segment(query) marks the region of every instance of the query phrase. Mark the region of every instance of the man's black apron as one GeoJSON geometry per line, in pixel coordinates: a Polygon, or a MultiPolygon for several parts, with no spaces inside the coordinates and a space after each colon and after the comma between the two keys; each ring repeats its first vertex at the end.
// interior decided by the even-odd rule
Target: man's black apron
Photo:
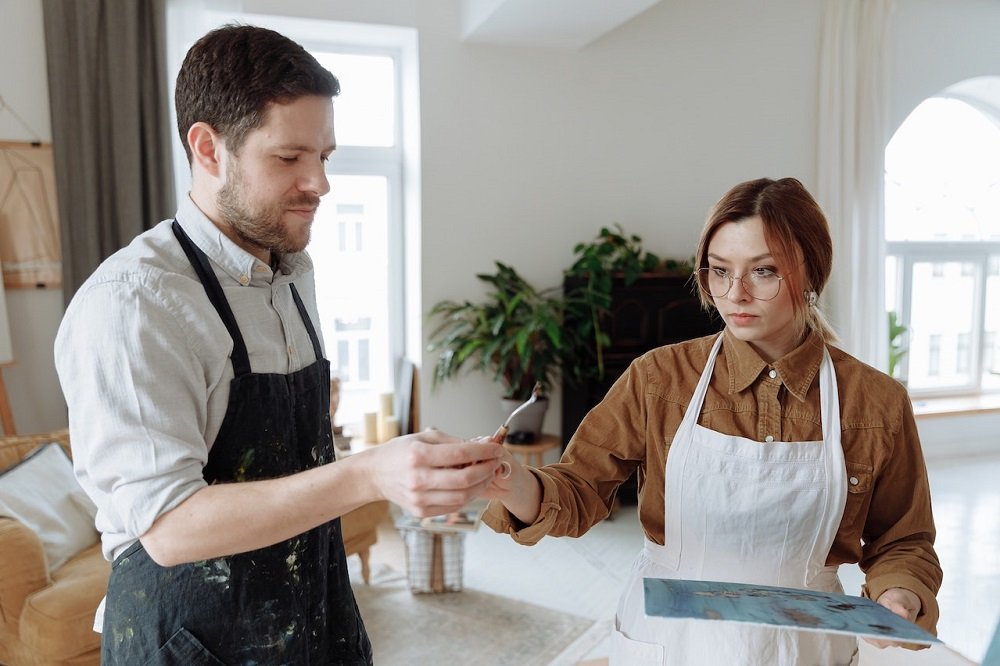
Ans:
{"type": "MultiPolygon", "coordinates": [[[[108,588],[102,642],[102,663],[106,666],[172,665],[286,665],[372,664],[371,647],[350,586],[339,518],[284,542],[250,552],[166,568],[154,563],[138,541],[115,559],[108,588]]],[[[203,474],[209,484],[247,481],[284,476],[333,461],[333,449],[329,409],[329,363],[322,356],[317,334],[293,283],[289,287],[310,337],[317,361],[289,375],[252,373],[246,347],[232,311],[208,260],[174,220],[173,230],[234,341],[232,360],[235,372],[226,413],[203,474]]]]}

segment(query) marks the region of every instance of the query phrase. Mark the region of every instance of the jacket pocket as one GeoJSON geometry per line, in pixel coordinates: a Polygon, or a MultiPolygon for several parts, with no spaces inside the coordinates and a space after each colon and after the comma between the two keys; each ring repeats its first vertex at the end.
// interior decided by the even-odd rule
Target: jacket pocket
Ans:
{"type": "Polygon", "coordinates": [[[181,627],[150,659],[145,662],[145,666],[226,666],[223,662],[210,653],[194,636],[185,629],[181,627]]]}
{"type": "Polygon", "coordinates": [[[863,508],[869,504],[873,481],[873,466],[865,464],[846,461],[847,496],[843,520],[843,524],[854,525],[863,508]]]}

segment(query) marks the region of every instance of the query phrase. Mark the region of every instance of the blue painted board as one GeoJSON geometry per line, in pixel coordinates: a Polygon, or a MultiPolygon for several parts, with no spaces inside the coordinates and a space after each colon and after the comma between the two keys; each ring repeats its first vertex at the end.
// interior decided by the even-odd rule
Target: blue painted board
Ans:
{"type": "Polygon", "coordinates": [[[731,621],[780,626],[792,629],[848,634],[909,643],[924,644],[941,643],[938,638],[880,605],[862,597],[808,590],[736,583],[645,578],[644,585],[646,616],[731,621]]]}

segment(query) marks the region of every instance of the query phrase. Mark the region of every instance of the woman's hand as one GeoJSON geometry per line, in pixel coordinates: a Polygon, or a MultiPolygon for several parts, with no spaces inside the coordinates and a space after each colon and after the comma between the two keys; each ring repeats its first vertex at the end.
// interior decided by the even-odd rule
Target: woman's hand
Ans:
{"type": "MultiPolygon", "coordinates": [[[[523,466],[503,445],[496,445],[501,450],[500,459],[500,465],[491,483],[483,496],[503,500],[514,488],[516,475],[523,470],[518,469],[523,466]]],[[[493,441],[489,438],[482,438],[473,441],[493,441]]]]}
{"type": "MultiPolygon", "coordinates": [[[[524,524],[532,524],[539,516],[542,493],[539,481],[527,468],[501,444],[492,444],[500,450],[500,466],[495,473],[492,481],[485,491],[484,496],[500,500],[507,509],[524,524]]],[[[474,441],[494,442],[491,438],[481,438],[474,441]]]]}
{"type": "MultiPolygon", "coordinates": [[[[920,599],[916,594],[909,590],[902,588],[889,588],[879,596],[877,603],[887,608],[897,615],[911,622],[915,622],[922,607],[920,599]]],[[[898,646],[914,648],[923,647],[897,642],[866,638],[865,640],[876,647],[883,648],[891,646],[898,646]]]]}

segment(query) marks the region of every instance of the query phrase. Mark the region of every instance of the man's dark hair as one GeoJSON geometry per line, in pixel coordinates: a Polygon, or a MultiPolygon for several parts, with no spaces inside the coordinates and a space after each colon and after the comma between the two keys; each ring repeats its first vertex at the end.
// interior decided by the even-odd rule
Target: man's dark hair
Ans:
{"type": "Polygon", "coordinates": [[[196,122],[205,122],[224,138],[228,150],[236,153],[242,145],[248,132],[262,125],[270,103],[284,103],[308,95],[336,97],[340,90],[339,81],[299,44],[272,30],[246,25],[228,25],[209,32],[197,41],[187,53],[176,80],[175,101],[179,134],[190,163],[192,156],[187,140],[187,132],[196,122]]]}

